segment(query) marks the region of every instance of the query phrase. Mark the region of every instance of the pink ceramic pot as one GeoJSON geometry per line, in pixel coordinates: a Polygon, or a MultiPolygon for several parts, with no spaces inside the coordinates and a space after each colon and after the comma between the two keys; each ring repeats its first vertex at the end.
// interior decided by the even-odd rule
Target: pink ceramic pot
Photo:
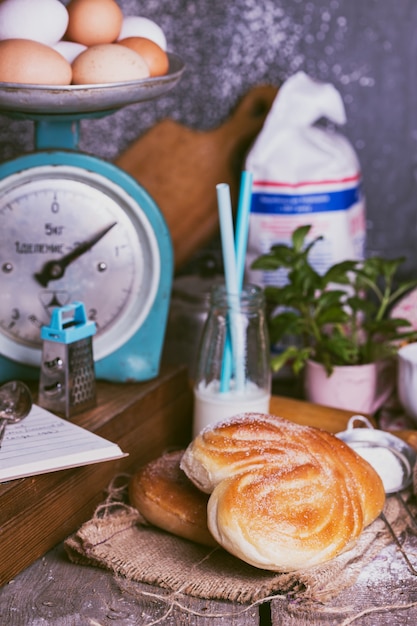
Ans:
{"type": "Polygon", "coordinates": [[[353,366],[335,366],[331,375],[328,376],[323,366],[319,363],[312,361],[308,361],[305,368],[304,388],[307,400],[314,403],[352,411],[352,412],[372,414],[376,411],[385,403],[395,390],[396,378],[395,361],[391,358],[373,363],[353,366]]]}

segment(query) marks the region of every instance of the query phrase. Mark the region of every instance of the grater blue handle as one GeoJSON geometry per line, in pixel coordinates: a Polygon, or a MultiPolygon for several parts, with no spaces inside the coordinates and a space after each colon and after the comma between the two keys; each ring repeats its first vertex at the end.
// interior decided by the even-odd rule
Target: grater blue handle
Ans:
{"type": "Polygon", "coordinates": [[[76,302],[62,307],[58,307],[53,310],[51,317],[50,326],[43,326],[41,329],[41,339],[65,344],[69,344],[94,335],[96,331],[96,327],[95,322],[88,320],[83,302],[76,302]]]}

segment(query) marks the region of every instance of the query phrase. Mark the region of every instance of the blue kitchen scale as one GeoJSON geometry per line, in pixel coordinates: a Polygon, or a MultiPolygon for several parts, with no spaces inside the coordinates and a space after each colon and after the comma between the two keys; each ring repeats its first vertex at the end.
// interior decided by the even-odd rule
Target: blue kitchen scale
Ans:
{"type": "Polygon", "coordinates": [[[169,53],[170,67],[168,75],[127,83],[100,85],[53,87],[1,84],[0,89],[0,112],[11,117],[33,120],[35,125],[35,151],[0,165],[0,382],[14,378],[38,379],[42,354],[41,328],[49,324],[53,309],[82,301],[88,317],[96,326],[93,347],[96,378],[115,382],[131,382],[151,379],[158,374],[169,307],[173,273],[173,254],[170,234],[162,214],[152,198],[131,176],[111,163],[78,151],[80,119],[108,115],[127,105],[155,98],[173,88],[181,77],[184,67],[178,56],[169,53]]]}

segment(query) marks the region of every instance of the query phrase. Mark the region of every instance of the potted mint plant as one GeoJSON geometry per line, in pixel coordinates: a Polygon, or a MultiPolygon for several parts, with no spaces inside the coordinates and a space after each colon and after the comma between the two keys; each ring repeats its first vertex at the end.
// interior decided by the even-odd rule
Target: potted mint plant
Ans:
{"type": "Polygon", "coordinates": [[[290,363],[296,376],[304,370],[306,395],[308,399],[320,403],[373,413],[389,396],[395,384],[394,356],[403,342],[417,340],[417,335],[408,320],[392,317],[390,312],[394,304],[417,284],[417,280],[410,280],[397,284],[397,273],[404,259],[384,259],[380,257],[371,257],[362,261],[348,260],[333,265],[321,276],[310,263],[311,250],[322,237],[317,237],[309,242],[305,241],[312,226],[307,225],[298,228],[292,233],[291,245],[279,244],[272,246],[271,250],[254,261],[251,268],[266,271],[286,270],[287,278],[283,286],[266,286],[264,290],[268,308],[271,312],[268,319],[271,342],[278,345],[292,337],[293,343],[273,357],[271,362],[272,370],[276,371],[290,363]],[[353,391],[346,390],[341,382],[341,374],[355,381],[353,391]],[[360,395],[362,389],[369,401],[355,405],[354,398],[360,395]],[[329,400],[325,394],[324,386],[334,387],[329,400]]]}

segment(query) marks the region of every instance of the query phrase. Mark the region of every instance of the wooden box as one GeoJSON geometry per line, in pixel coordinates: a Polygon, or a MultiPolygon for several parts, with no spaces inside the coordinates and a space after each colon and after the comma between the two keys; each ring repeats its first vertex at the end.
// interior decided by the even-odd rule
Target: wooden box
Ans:
{"type": "Polygon", "coordinates": [[[73,469],[59,471],[0,484],[0,585],[10,581],[16,574],[29,565],[73,532],[92,515],[96,506],[105,498],[107,488],[114,477],[121,473],[133,473],[140,465],[157,456],[168,448],[186,445],[191,436],[192,396],[185,368],[164,370],[159,377],[151,381],[143,383],[121,384],[97,382],[97,405],[94,409],[73,417],[71,421],[118,444],[129,456],[116,461],[110,461],[73,469]]]}

